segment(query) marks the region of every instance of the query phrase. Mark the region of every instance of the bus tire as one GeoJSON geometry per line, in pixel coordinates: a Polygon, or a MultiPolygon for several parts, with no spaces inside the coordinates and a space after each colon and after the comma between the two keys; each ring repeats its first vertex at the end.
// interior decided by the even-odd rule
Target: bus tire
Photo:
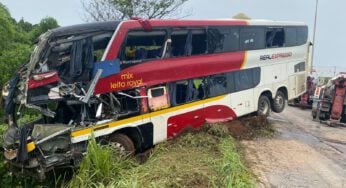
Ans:
{"type": "Polygon", "coordinates": [[[133,142],[127,135],[118,133],[114,133],[116,134],[111,135],[109,141],[110,144],[112,148],[116,149],[121,155],[128,156],[133,155],[135,152],[135,147],[133,142]]]}
{"type": "Polygon", "coordinates": [[[280,113],[285,109],[286,103],[286,99],[285,94],[281,91],[277,91],[277,93],[273,101],[272,108],[272,110],[276,113],[280,113]]]}
{"type": "Polygon", "coordinates": [[[258,106],[257,115],[260,116],[269,116],[270,111],[271,107],[271,105],[270,101],[268,97],[264,95],[261,95],[258,102],[258,106]]]}

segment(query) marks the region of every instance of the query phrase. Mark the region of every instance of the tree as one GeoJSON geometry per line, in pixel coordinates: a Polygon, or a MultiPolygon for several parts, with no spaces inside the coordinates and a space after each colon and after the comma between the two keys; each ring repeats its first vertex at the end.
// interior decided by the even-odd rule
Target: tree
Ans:
{"type": "Polygon", "coordinates": [[[244,13],[238,13],[237,15],[233,16],[233,19],[243,19],[247,20],[252,19],[244,13]]]}
{"type": "Polygon", "coordinates": [[[14,34],[15,31],[14,26],[12,23],[12,20],[9,12],[6,7],[2,4],[0,3],[0,43],[0,57],[2,52],[2,51],[8,46],[13,38],[14,34]]]}
{"type": "Polygon", "coordinates": [[[151,19],[156,18],[160,19],[177,15],[181,10],[182,5],[189,0],[90,0],[81,2],[85,11],[85,17],[87,21],[99,21],[120,20],[129,19],[132,17],[139,17],[151,19]]]}
{"type": "Polygon", "coordinates": [[[32,31],[31,30],[31,35],[30,37],[32,41],[35,41],[41,34],[46,32],[50,29],[56,28],[59,27],[57,20],[51,17],[45,17],[47,18],[43,18],[38,25],[34,25],[34,27],[32,31]]]}
{"type": "MultiPolygon", "coordinates": [[[[0,89],[2,89],[4,83],[8,81],[18,67],[22,64],[28,62],[30,54],[33,48],[33,41],[40,35],[50,29],[58,27],[58,23],[54,18],[48,17],[42,19],[40,23],[36,25],[32,25],[31,23],[27,22],[22,19],[17,23],[11,16],[8,10],[4,5],[0,3],[0,89]]],[[[1,107],[0,110],[1,113],[1,107]]]]}

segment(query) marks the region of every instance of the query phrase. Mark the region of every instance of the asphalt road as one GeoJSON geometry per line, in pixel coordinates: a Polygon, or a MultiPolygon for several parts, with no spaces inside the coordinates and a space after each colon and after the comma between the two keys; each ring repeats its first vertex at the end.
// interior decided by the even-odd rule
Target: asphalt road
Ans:
{"type": "Polygon", "coordinates": [[[258,187],[334,187],[346,187],[346,127],[331,127],[312,120],[311,112],[309,109],[303,110],[296,107],[287,107],[283,113],[277,114],[272,113],[269,119],[279,133],[273,138],[262,138],[255,140],[241,142],[245,155],[250,167],[259,181],[258,187]]]}

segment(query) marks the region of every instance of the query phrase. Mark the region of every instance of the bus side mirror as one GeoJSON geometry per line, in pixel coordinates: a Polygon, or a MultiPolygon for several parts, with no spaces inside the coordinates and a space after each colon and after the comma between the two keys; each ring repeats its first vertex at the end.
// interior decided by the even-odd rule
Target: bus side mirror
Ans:
{"type": "Polygon", "coordinates": [[[172,40],[170,38],[166,40],[163,51],[161,58],[161,59],[166,58],[172,57],[171,56],[171,50],[172,52],[171,47],[172,40]]]}

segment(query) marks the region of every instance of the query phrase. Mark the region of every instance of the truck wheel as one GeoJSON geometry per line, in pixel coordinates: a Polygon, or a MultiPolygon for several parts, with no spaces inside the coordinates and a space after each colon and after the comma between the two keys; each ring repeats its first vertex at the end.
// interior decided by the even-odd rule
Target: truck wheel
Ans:
{"type": "Polygon", "coordinates": [[[267,96],[263,95],[261,95],[258,102],[258,106],[257,115],[262,116],[268,116],[270,112],[270,108],[271,104],[270,101],[267,96]]]}
{"type": "Polygon", "coordinates": [[[112,148],[116,149],[121,155],[130,156],[128,155],[133,155],[135,152],[135,147],[133,142],[129,137],[124,134],[119,134],[117,133],[111,136],[110,137],[109,142],[112,148]]]}
{"type": "Polygon", "coordinates": [[[277,93],[274,99],[272,106],[272,110],[276,113],[280,113],[285,109],[286,103],[286,98],[283,92],[281,91],[277,91],[277,93]]]}

